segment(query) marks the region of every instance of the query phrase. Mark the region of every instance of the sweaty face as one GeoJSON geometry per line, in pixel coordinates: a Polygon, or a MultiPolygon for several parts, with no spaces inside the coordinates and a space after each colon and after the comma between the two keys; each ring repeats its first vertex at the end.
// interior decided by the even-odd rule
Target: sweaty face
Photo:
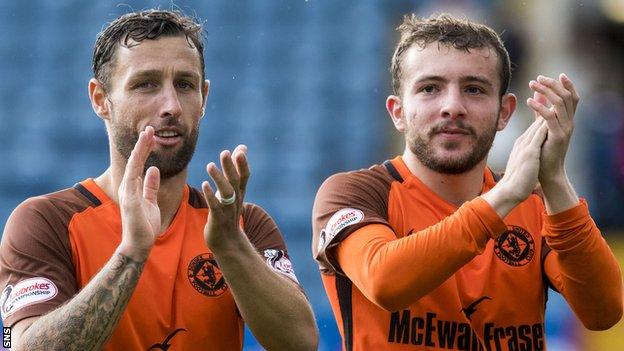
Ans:
{"type": "Polygon", "coordinates": [[[470,170],[485,159],[492,145],[496,132],[505,126],[499,122],[501,103],[499,95],[498,59],[493,50],[483,49],[473,49],[470,53],[434,43],[422,49],[414,46],[407,51],[403,61],[402,110],[405,127],[406,144],[409,149],[423,165],[437,172],[447,174],[459,174],[470,170]]]}
{"type": "Polygon", "coordinates": [[[199,131],[199,122],[204,101],[202,94],[203,83],[198,54],[183,37],[165,37],[155,40],[146,40],[131,48],[119,47],[117,52],[111,80],[110,94],[107,98],[111,110],[108,120],[110,140],[116,151],[127,161],[138,139],[139,132],[149,125],[155,129],[155,142],[144,169],[153,166],[159,168],[162,179],[170,178],[185,170],[192,157],[195,149],[199,131]]]}

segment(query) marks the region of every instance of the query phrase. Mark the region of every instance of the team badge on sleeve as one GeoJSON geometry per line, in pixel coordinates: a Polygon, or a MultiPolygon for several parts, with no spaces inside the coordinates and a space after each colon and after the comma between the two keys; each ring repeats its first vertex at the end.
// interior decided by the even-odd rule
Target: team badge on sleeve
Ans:
{"type": "Polygon", "coordinates": [[[286,252],[282,250],[270,249],[266,249],[263,254],[265,258],[267,263],[273,270],[286,276],[298,283],[292,264],[286,252]]]}
{"type": "Polygon", "coordinates": [[[26,306],[42,302],[47,301],[53,298],[57,295],[58,290],[55,284],[48,279],[41,277],[36,277],[23,280],[14,285],[9,285],[3,290],[0,302],[2,318],[6,318],[18,310],[26,306]]]}
{"type": "Polygon", "coordinates": [[[321,231],[319,241],[319,245],[318,250],[321,250],[325,243],[329,242],[342,230],[347,227],[360,222],[365,218],[363,212],[357,209],[350,208],[346,208],[338,211],[330,218],[325,228],[321,231]]]}

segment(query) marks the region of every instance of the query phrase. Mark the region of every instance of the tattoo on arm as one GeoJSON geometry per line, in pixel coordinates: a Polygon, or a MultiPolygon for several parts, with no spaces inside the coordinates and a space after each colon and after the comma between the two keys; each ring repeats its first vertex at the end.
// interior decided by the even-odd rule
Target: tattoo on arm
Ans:
{"type": "Polygon", "coordinates": [[[116,252],[109,261],[95,277],[75,296],[68,303],[41,317],[30,326],[23,335],[21,348],[31,350],[100,350],[104,344],[108,340],[119,321],[137,284],[143,269],[144,263],[135,261],[126,256],[116,252]]]}

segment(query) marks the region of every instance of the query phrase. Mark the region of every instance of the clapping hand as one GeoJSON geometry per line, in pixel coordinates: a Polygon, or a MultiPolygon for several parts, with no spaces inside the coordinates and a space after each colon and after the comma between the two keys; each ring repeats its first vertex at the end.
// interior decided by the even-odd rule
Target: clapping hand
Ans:
{"type": "Polygon", "coordinates": [[[227,150],[221,152],[220,156],[221,170],[212,162],[207,165],[206,169],[217,188],[215,193],[207,181],[203,182],[202,189],[210,210],[207,222],[204,231],[204,237],[207,245],[213,249],[226,242],[233,236],[240,232],[240,219],[246,187],[250,174],[246,156],[247,149],[245,145],[240,145],[231,153],[227,150]]]}
{"type": "Polygon", "coordinates": [[[158,168],[152,166],[143,174],[146,161],[154,144],[154,128],[149,126],[140,133],[134,148],[127,162],[123,177],[118,190],[118,194],[122,225],[122,242],[120,246],[125,254],[139,261],[147,259],[161,228],[161,215],[157,200],[160,183],[160,176],[158,168]]]}
{"type": "Polygon", "coordinates": [[[542,148],[540,163],[539,182],[544,185],[556,178],[565,175],[564,162],[574,127],[573,121],[579,98],[578,94],[572,82],[565,74],[561,74],[558,80],[540,75],[529,83],[529,87],[534,91],[534,97],[527,100],[527,104],[534,112],[536,118],[545,118],[548,129],[547,138],[542,148]]]}

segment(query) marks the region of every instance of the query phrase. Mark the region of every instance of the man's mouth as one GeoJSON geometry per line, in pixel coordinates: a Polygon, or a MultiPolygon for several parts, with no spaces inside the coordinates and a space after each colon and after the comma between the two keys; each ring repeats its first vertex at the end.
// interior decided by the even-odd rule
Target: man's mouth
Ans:
{"type": "Polygon", "coordinates": [[[155,131],[154,138],[157,144],[164,146],[173,146],[182,141],[182,135],[179,131],[172,129],[162,129],[155,131]]]}
{"type": "Polygon", "coordinates": [[[439,129],[438,134],[451,134],[451,135],[455,134],[459,134],[470,135],[471,134],[469,130],[457,128],[444,128],[440,130],[439,129]]]}
{"type": "Polygon", "coordinates": [[[175,132],[177,131],[169,130],[161,130],[163,131],[159,131],[155,132],[155,135],[162,138],[169,138],[179,136],[179,133],[175,132]]]}

